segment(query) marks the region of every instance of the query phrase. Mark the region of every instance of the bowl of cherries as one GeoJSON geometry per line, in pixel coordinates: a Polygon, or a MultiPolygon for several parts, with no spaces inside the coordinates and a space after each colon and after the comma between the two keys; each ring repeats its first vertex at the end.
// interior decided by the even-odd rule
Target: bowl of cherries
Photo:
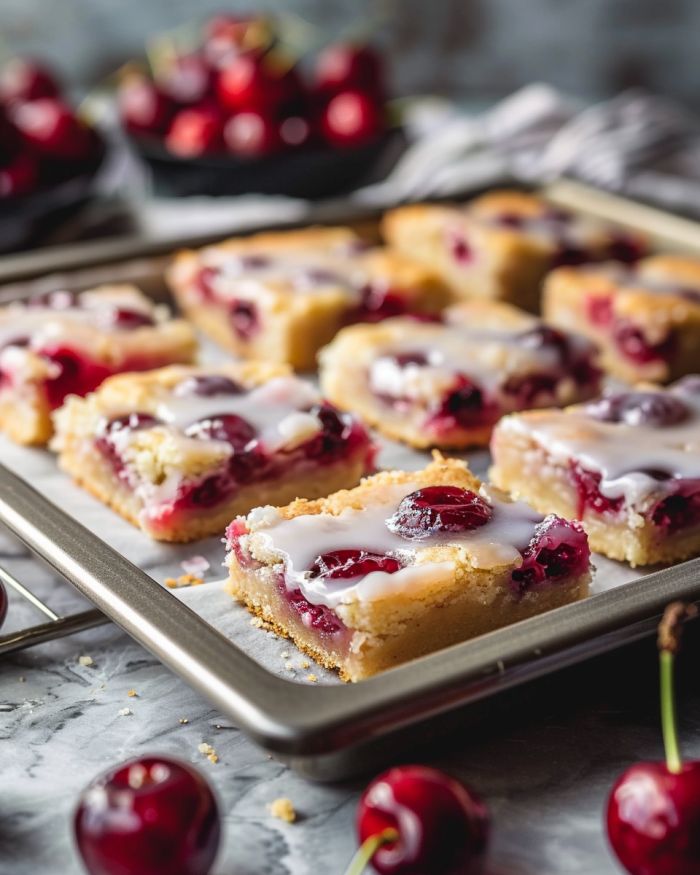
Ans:
{"type": "Polygon", "coordinates": [[[370,181],[388,168],[404,145],[402,129],[388,120],[382,57],[368,45],[346,43],[330,44],[320,52],[308,70],[282,50],[278,25],[265,16],[239,17],[225,15],[209,20],[186,49],[172,46],[149,53],[150,69],[128,64],[119,84],[117,97],[120,119],[134,146],[151,169],[155,191],[165,195],[233,195],[252,192],[314,198],[330,197],[370,181]]]}
{"type": "Polygon", "coordinates": [[[83,206],[91,193],[95,175],[106,152],[101,137],[70,105],[62,94],[60,84],[52,72],[37,62],[22,58],[13,58],[0,69],[0,252],[17,249],[51,228],[83,206]]]}

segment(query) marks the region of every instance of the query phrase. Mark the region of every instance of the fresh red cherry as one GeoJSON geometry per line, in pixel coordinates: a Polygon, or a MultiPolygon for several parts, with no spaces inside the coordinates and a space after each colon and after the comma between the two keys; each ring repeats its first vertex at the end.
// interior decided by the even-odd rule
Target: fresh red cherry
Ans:
{"type": "Polygon", "coordinates": [[[300,86],[297,74],[282,58],[270,53],[263,55],[256,53],[237,55],[218,75],[217,91],[220,103],[232,112],[240,112],[245,110],[266,111],[273,111],[292,101],[300,90],[300,86]]]}
{"type": "Polygon", "coordinates": [[[140,75],[127,78],[120,86],[118,94],[118,105],[121,118],[125,128],[135,134],[150,134],[155,135],[162,134],[167,130],[175,110],[173,102],[160,91],[150,79],[140,75]]]}
{"type": "Polygon", "coordinates": [[[6,591],[4,585],[0,581],[0,627],[2,626],[5,620],[7,614],[8,606],[8,600],[6,591]]]}
{"type": "Polygon", "coordinates": [[[155,324],[153,317],[148,313],[136,310],[125,308],[115,308],[107,312],[106,316],[106,320],[109,325],[119,330],[129,331],[142,327],[149,327],[155,324]]]}
{"type": "Polygon", "coordinates": [[[360,46],[343,43],[328,45],[319,55],[314,72],[314,81],[317,91],[331,96],[345,90],[354,89],[365,91],[381,98],[384,90],[384,70],[381,58],[375,50],[368,46],[360,46]]]}
{"type": "Polygon", "coordinates": [[[176,103],[185,106],[200,104],[209,93],[214,84],[211,71],[201,56],[193,53],[178,56],[167,65],[162,74],[158,79],[159,86],[164,94],[176,103]]]}
{"type": "Polygon", "coordinates": [[[189,764],[162,757],[146,757],[127,762],[95,780],[82,794],[74,818],[76,841],[86,867],[92,875],[206,875],[210,870],[220,841],[220,821],[215,797],[203,777],[189,764]]]}
{"type": "Polygon", "coordinates": [[[277,121],[270,113],[253,110],[247,110],[236,114],[229,119],[224,128],[224,140],[229,151],[235,155],[252,158],[271,154],[279,150],[281,145],[280,132],[277,121]]]}
{"type": "Polygon", "coordinates": [[[424,487],[411,493],[402,499],[395,513],[387,521],[388,529],[406,539],[423,539],[442,532],[456,533],[475,529],[488,523],[492,516],[493,510],[486,500],[472,491],[455,486],[442,485],[424,487]]]}
{"type": "Polygon", "coordinates": [[[274,33],[270,20],[261,15],[249,16],[217,15],[205,23],[202,51],[207,64],[213,69],[221,69],[242,53],[251,53],[263,54],[274,42],[274,33]]]}
{"type": "Polygon", "coordinates": [[[209,106],[186,108],[177,113],[172,122],[165,139],[166,146],[171,153],[183,158],[192,158],[216,151],[222,147],[222,133],[223,129],[222,120],[217,110],[209,106]]]}
{"type": "Polygon", "coordinates": [[[300,115],[293,115],[283,119],[279,126],[278,134],[280,142],[286,147],[294,149],[303,147],[312,139],[312,129],[309,121],[300,115]]]}
{"type": "Polygon", "coordinates": [[[609,841],[620,862],[631,875],[694,875],[700,871],[700,761],[682,762],[677,738],[673,686],[673,660],[679,648],[681,626],[684,619],[698,614],[696,607],[675,603],[668,606],[659,627],[662,726],[667,762],[645,762],[634,765],[621,776],[612,789],[607,808],[607,828],[609,841]]]}
{"type": "Polygon", "coordinates": [[[26,153],[19,153],[6,164],[0,167],[0,198],[14,197],[30,193],[37,188],[39,180],[39,165],[34,157],[26,153]]]}
{"type": "Polygon", "coordinates": [[[478,796],[459,782],[442,772],[425,766],[410,765],[390,769],[371,782],[362,795],[357,811],[357,833],[362,846],[346,875],[357,875],[369,862],[379,875],[474,875],[482,870],[489,834],[489,815],[486,806],[478,796]]]}
{"type": "Polygon", "coordinates": [[[98,141],[94,131],[81,121],[67,105],[54,98],[43,98],[16,105],[12,111],[12,120],[27,145],[41,156],[52,159],[75,161],[87,159],[96,152],[98,141]]]}
{"type": "Polygon", "coordinates": [[[36,62],[27,59],[15,58],[6,63],[0,71],[0,102],[6,104],[30,101],[45,97],[57,97],[60,91],[57,81],[51,72],[36,62]]]}
{"type": "Polygon", "coordinates": [[[324,109],[321,120],[321,130],[326,140],[332,145],[340,147],[352,147],[362,145],[376,138],[384,130],[383,112],[374,98],[364,91],[342,91],[332,98],[324,109]]]}

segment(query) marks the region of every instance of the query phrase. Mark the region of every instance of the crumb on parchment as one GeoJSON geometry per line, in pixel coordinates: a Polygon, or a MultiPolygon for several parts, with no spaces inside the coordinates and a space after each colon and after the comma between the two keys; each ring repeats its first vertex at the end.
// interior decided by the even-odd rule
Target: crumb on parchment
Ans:
{"type": "Polygon", "coordinates": [[[196,586],[204,584],[204,579],[196,575],[189,573],[185,573],[176,578],[172,577],[167,577],[164,581],[165,586],[169,588],[179,588],[189,586],[196,586]]]}
{"type": "Polygon", "coordinates": [[[218,762],[218,756],[214,748],[209,743],[203,742],[198,745],[198,751],[207,757],[210,762],[214,764],[218,762]]]}
{"type": "Polygon", "coordinates": [[[88,667],[94,665],[94,661],[92,657],[88,655],[80,655],[78,659],[79,664],[84,667],[88,667]]]}

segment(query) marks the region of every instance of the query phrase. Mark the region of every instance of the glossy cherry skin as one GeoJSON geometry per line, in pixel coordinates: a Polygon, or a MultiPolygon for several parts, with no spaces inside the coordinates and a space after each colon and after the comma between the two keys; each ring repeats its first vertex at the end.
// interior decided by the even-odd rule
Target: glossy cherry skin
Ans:
{"type": "Polygon", "coordinates": [[[362,145],[376,138],[384,128],[382,111],[375,99],[364,91],[348,90],[339,93],[331,99],[323,112],[321,120],[321,128],[324,138],[332,145],[340,147],[352,147],[362,145]]]}
{"type": "Polygon", "coordinates": [[[43,98],[14,106],[12,113],[12,120],[27,146],[42,157],[61,160],[76,161],[88,158],[96,152],[98,142],[95,133],[79,119],[67,105],[53,98],[43,98]]]}
{"type": "Polygon", "coordinates": [[[167,130],[175,110],[175,106],[171,99],[161,92],[151,80],[145,77],[137,76],[125,80],[118,90],[118,105],[121,118],[124,125],[129,131],[135,134],[148,134],[157,135],[162,134],[167,130]]]}
{"type": "Polygon", "coordinates": [[[360,842],[389,828],[397,830],[399,836],[396,842],[381,847],[374,855],[371,864],[380,875],[473,875],[481,871],[489,834],[489,816],[485,805],[477,796],[451,777],[435,769],[417,765],[410,765],[390,769],[370,783],[361,797],[357,815],[357,831],[360,842]]]}
{"type": "Polygon", "coordinates": [[[183,158],[192,158],[219,150],[222,146],[222,136],[223,126],[221,117],[215,108],[207,106],[182,109],[174,117],[165,139],[166,146],[171,153],[183,158]]]}
{"type": "Polygon", "coordinates": [[[631,875],[695,875],[700,872],[700,761],[684,762],[680,773],[672,774],[663,762],[636,763],[620,777],[612,789],[607,808],[607,828],[609,841],[619,860],[631,875]]]}
{"type": "Polygon", "coordinates": [[[193,53],[177,56],[168,67],[166,72],[158,80],[162,92],[176,103],[182,106],[189,106],[201,103],[210,92],[213,86],[213,79],[211,71],[201,56],[193,53]]]}
{"type": "Polygon", "coordinates": [[[493,513],[491,506],[480,496],[470,490],[448,485],[423,487],[411,493],[402,499],[395,513],[387,522],[389,529],[402,537],[412,540],[423,539],[442,532],[454,533],[473,530],[488,523],[493,513]]]}
{"type": "Polygon", "coordinates": [[[8,600],[6,591],[4,586],[0,581],[0,627],[2,626],[5,620],[7,614],[8,606],[8,600]]]}
{"type": "Polygon", "coordinates": [[[34,100],[45,97],[56,97],[59,93],[59,86],[54,76],[45,67],[29,59],[15,58],[6,63],[0,71],[0,102],[7,104],[34,100]]]}
{"type": "Polygon", "coordinates": [[[369,92],[376,96],[382,95],[383,90],[384,70],[381,58],[375,50],[368,46],[360,46],[344,43],[337,43],[326,47],[319,55],[315,69],[314,81],[317,90],[330,96],[349,89],[357,89],[369,92]]]}
{"type": "Polygon", "coordinates": [[[0,167],[0,198],[14,197],[30,193],[37,188],[39,181],[39,164],[34,157],[26,153],[19,153],[7,163],[0,167]]]}
{"type": "Polygon", "coordinates": [[[248,110],[234,114],[227,122],[224,129],[224,139],[227,149],[233,154],[245,157],[259,157],[271,154],[279,150],[282,145],[279,126],[274,116],[266,111],[248,110]]]}
{"type": "Polygon", "coordinates": [[[189,764],[166,758],[147,757],[125,763],[95,780],[82,794],[74,819],[76,841],[86,867],[92,875],[205,875],[209,872],[219,846],[220,826],[217,804],[211,789],[201,775],[189,764]]]}
{"type": "Polygon", "coordinates": [[[217,93],[221,105],[231,111],[236,112],[251,110],[259,112],[274,111],[285,105],[293,104],[302,91],[297,72],[282,60],[271,53],[264,55],[252,52],[236,56],[220,73],[217,82],[217,93]]]}
{"type": "Polygon", "coordinates": [[[212,17],[205,25],[202,52],[207,64],[214,70],[223,68],[240,54],[247,53],[261,54],[270,47],[274,40],[274,33],[269,20],[261,15],[242,16],[223,14],[212,17]]]}
{"type": "Polygon", "coordinates": [[[669,427],[681,423],[689,417],[690,409],[680,398],[666,393],[635,391],[608,395],[599,400],[588,404],[586,410],[591,416],[606,422],[624,423],[633,426],[641,425],[657,428],[669,427]]]}

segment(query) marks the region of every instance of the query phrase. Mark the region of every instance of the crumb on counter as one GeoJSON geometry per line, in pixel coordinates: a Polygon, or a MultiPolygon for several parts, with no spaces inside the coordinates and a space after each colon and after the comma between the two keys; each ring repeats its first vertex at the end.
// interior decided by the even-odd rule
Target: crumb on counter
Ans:
{"type": "Polygon", "coordinates": [[[166,578],[164,581],[165,586],[169,588],[179,588],[189,586],[195,586],[204,584],[204,579],[191,573],[181,574],[178,578],[170,577],[166,578]]]}
{"type": "Polygon", "coordinates": [[[138,694],[137,693],[135,689],[131,689],[127,691],[127,696],[130,697],[137,697],[138,694]]]}
{"type": "Polygon", "coordinates": [[[293,823],[296,819],[296,811],[290,799],[286,798],[278,798],[267,805],[268,809],[272,816],[288,823],[293,823]]]}
{"type": "Polygon", "coordinates": [[[133,715],[133,711],[129,708],[128,707],[124,707],[118,711],[118,715],[124,717],[133,715]]]}
{"type": "Polygon", "coordinates": [[[210,762],[214,764],[218,762],[218,756],[213,746],[205,742],[203,742],[198,745],[198,751],[207,757],[210,762]]]}
{"type": "Polygon", "coordinates": [[[188,718],[184,717],[180,717],[178,723],[184,725],[189,723],[189,722],[188,718]]]}
{"type": "Polygon", "coordinates": [[[306,680],[311,683],[315,683],[319,680],[318,679],[316,675],[312,673],[311,673],[306,676],[306,680]]]}
{"type": "Polygon", "coordinates": [[[288,661],[289,662],[286,662],[284,666],[285,670],[291,673],[295,673],[295,668],[292,662],[288,661]]]}
{"type": "Polygon", "coordinates": [[[81,655],[78,659],[79,664],[84,667],[88,667],[94,665],[94,661],[91,656],[87,655],[81,655]]]}
{"type": "Polygon", "coordinates": [[[305,659],[301,661],[301,668],[307,670],[310,666],[310,662],[305,659]]]}
{"type": "Polygon", "coordinates": [[[287,660],[289,659],[290,655],[288,651],[284,651],[280,654],[280,658],[287,660]]]}

